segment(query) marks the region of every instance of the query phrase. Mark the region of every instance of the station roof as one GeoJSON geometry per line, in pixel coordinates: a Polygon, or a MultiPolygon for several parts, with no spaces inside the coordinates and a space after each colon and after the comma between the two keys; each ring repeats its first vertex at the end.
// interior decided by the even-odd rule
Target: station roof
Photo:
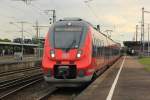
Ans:
{"type": "MultiPolygon", "coordinates": [[[[6,45],[17,46],[21,46],[22,44],[20,43],[8,42],[0,42],[0,45],[6,45]]],[[[23,44],[25,46],[36,47],[39,45],[37,44],[23,44]]]]}

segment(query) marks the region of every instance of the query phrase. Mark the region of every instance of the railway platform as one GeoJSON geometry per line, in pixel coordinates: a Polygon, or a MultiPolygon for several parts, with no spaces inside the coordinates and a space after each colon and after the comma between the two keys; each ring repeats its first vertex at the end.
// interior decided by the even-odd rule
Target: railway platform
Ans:
{"type": "MultiPolygon", "coordinates": [[[[15,59],[16,58],[12,55],[10,56],[0,56],[0,64],[3,63],[11,62],[15,62],[19,60],[15,59]]],[[[33,55],[24,55],[24,57],[22,61],[26,61],[35,60],[39,58],[33,55]]]]}
{"type": "Polygon", "coordinates": [[[144,70],[144,66],[139,63],[137,59],[138,58],[135,58],[127,56],[128,57],[123,57],[120,59],[112,66],[102,75],[98,78],[86,89],[79,95],[77,96],[76,100],[150,100],[150,72],[148,72],[144,70]]]}

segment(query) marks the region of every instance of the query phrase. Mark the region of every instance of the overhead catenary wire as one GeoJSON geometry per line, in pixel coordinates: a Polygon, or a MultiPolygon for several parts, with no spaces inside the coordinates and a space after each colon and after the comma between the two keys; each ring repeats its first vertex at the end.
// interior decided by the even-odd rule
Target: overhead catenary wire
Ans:
{"type": "MultiPolygon", "coordinates": [[[[41,9],[35,6],[30,6],[32,9],[33,11],[34,9],[34,13],[36,10],[37,13],[35,14],[41,14],[39,15],[46,16],[44,17],[47,21],[48,20],[48,16],[46,15],[41,13],[41,10],[41,9]],[[37,8],[40,9],[40,11],[37,10],[37,8]],[[35,9],[35,7],[36,7],[36,8],[35,9]],[[47,16],[47,19],[46,17],[47,16]]],[[[23,12],[27,10],[22,9],[18,9],[18,8],[12,5],[10,5],[6,8],[15,8],[15,12],[17,9],[17,12],[25,13],[23,12]]],[[[9,18],[16,21],[19,20],[15,17],[10,17],[6,15],[2,14],[4,18],[9,18]]],[[[30,33],[33,32],[31,33],[34,33],[32,29],[30,31],[32,32],[29,32],[26,30],[24,31],[32,36],[34,35],[30,33]]],[[[32,24],[31,28],[33,25],[32,23],[29,24],[32,24]]],[[[3,32],[5,32],[4,30],[3,32]]],[[[3,22],[3,24],[4,24],[4,23],[3,22]]],[[[20,28],[20,27],[19,26],[19,28],[20,28]]],[[[28,30],[29,30],[29,29],[28,28],[28,30]]]]}
{"type": "Polygon", "coordinates": [[[88,1],[84,1],[84,3],[88,8],[89,10],[92,14],[97,20],[100,20],[100,18],[93,9],[90,5],[89,2],[92,0],[88,1]]]}
{"type": "MultiPolygon", "coordinates": [[[[28,35],[32,36],[31,32],[29,32],[26,30],[24,30],[24,32],[30,34],[28,35]]],[[[14,25],[20,29],[21,27],[15,24],[12,25],[14,25]]],[[[20,32],[19,30],[18,32],[20,32]]],[[[32,30],[31,29],[31,31],[32,31],[32,30]]]]}
{"type": "MultiPolygon", "coordinates": [[[[45,19],[48,20],[48,16],[44,14],[41,13],[41,8],[39,12],[37,9],[40,9],[36,6],[32,5],[33,6],[29,6],[33,8],[32,9],[31,11],[35,12],[34,13],[38,15],[39,13],[42,17],[43,15],[45,19]],[[35,13],[36,10],[37,13],[35,13]],[[33,10],[34,10],[35,11],[33,11],[33,10]]],[[[23,13],[23,15],[25,11],[28,11],[19,7],[19,10],[18,7],[20,5],[17,5],[17,7],[12,5],[8,5],[7,8],[11,8],[16,9],[14,10],[20,12],[18,13],[23,13]]],[[[3,14],[0,14],[3,16],[8,18],[12,18],[9,16],[7,16],[3,14]]],[[[12,17],[13,20],[15,20],[17,19],[12,17]]],[[[6,1],[5,0],[5,2],[6,2],[6,1]]]]}
{"type": "MultiPolygon", "coordinates": [[[[93,0],[88,0],[83,2],[85,3],[83,4],[87,4],[85,5],[87,6],[89,10],[92,14],[98,21],[99,23],[101,20],[101,19],[99,15],[97,14],[93,8],[92,6],[91,8],[91,2],[95,1],[93,0]]],[[[113,27],[114,30],[116,30],[116,26],[114,25],[101,25],[101,27],[113,27]]]]}

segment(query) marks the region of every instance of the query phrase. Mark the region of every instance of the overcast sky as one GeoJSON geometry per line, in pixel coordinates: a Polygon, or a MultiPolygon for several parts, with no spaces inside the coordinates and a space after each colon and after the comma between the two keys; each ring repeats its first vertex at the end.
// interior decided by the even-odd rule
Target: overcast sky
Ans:
{"type": "MultiPolygon", "coordinates": [[[[35,31],[33,27],[31,27],[35,25],[36,20],[38,20],[40,25],[49,25],[49,16],[51,16],[51,12],[47,16],[44,12],[44,10],[51,9],[56,9],[57,20],[58,19],[65,17],[79,17],[84,19],[90,22],[94,25],[99,24],[101,25],[101,29],[103,32],[108,29],[109,29],[113,30],[112,37],[115,40],[119,41],[128,40],[132,40],[135,30],[135,25],[140,23],[141,17],[141,8],[145,6],[145,10],[150,11],[150,0],[90,0],[90,2],[86,3],[85,4],[85,0],[35,0],[31,2],[31,4],[26,5],[25,3],[21,1],[9,0],[1,0],[0,5],[0,38],[7,38],[11,39],[22,36],[21,35],[20,31],[22,26],[18,23],[10,24],[10,22],[26,21],[29,23],[24,24],[25,34],[24,33],[25,38],[30,38],[35,35],[35,31]]],[[[47,32],[49,28],[42,28],[40,31],[40,35],[44,37],[47,32]]],[[[145,14],[145,19],[146,23],[150,23],[150,14],[145,14]]],[[[146,28],[147,30],[147,25],[146,28]]],[[[140,37],[140,32],[139,35],[140,37]]]]}

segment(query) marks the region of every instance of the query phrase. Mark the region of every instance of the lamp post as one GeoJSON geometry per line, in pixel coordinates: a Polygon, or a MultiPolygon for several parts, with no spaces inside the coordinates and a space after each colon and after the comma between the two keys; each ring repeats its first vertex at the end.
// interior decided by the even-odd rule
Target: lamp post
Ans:
{"type": "Polygon", "coordinates": [[[143,45],[143,56],[144,54],[145,47],[144,38],[144,32],[145,34],[144,26],[145,22],[144,24],[144,14],[146,13],[150,13],[150,11],[145,11],[143,6],[142,11],[142,17],[141,30],[141,41],[143,45]]]}
{"type": "Polygon", "coordinates": [[[138,40],[138,25],[136,25],[136,43],[138,40]]]}
{"type": "Polygon", "coordinates": [[[150,42],[149,39],[149,34],[150,28],[150,24],[148,24],[148,56],[150,56],[149,53],[150,55],[150,48],[149,45],[150,47],[149,42],[150,42]]]}
{"type": "MultiPolygon", "coordinates": [[[[56,10],[54,9],[52,10],[45,10],[43,11],[47,14],[50,12],[52,12],[52,19],[50,18],[49,20],[51,21],[51,19],[54,24],[56,21],[56,10]]],[[[49,23],[51,24],[51,22],[49,23]]]]}
{"type": "MultiPolygon", "coordinates": [[[[23,55],[24,51],[23,53],[24,45],[24,24],[28,22],[25,21],[22,21],[18,22],[10,22],[10,24],[14,24],[15,25],[14,23],[20,23],[21,25],[21,39],[22,37],[21,46],[21,59],[23,59],[23,55]]],[[[16,26],[17,26],[17,25],[16,24],[16,26]]]]}
{"type": "Polygon", "coordinates": [[[32,26],[35,28],[36,32],[36,39],[38,43],[38,48],[35,50],[39,53],[35,54],[39,57],[37,58],[40,58],[40,29],[43,28],[50,27],[48,26],[39,25],[38,21],[37,20],[35,26],[32,26]]]}

